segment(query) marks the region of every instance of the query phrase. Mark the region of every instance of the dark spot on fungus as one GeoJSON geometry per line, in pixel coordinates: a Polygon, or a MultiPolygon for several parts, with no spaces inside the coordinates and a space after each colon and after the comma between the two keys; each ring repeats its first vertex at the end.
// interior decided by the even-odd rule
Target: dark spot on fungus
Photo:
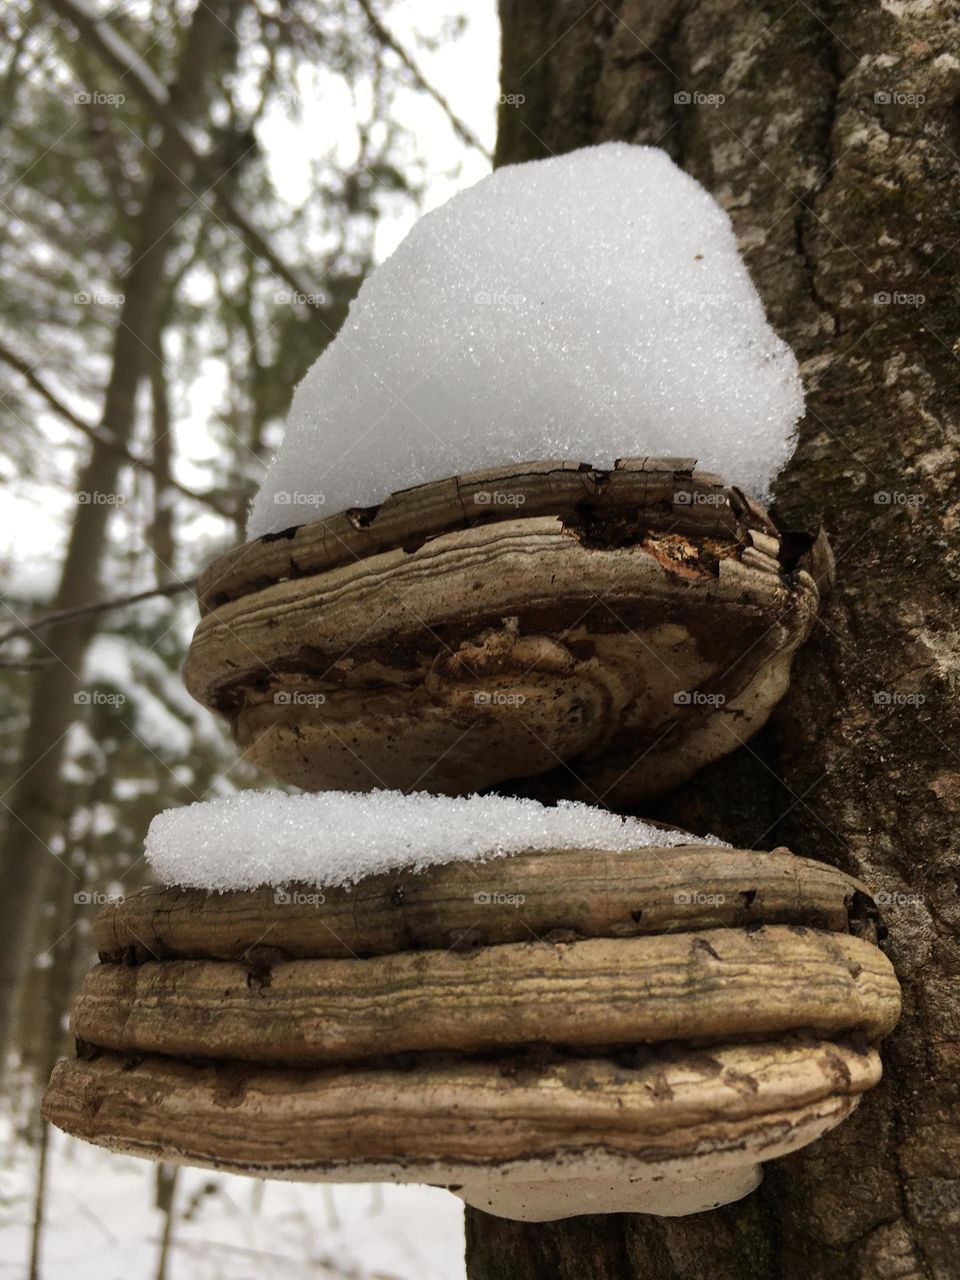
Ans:
{"type": "Polygon", "coordinates": [[[247,988],[261,992],[272,985],[272,970],[269,966],[253,965],[248,969],[246,980],[247,988]]]}
{"type": "Polygon", "coordinates": [[[856,890],[845,899],[849,929],[852,935],[870,937],[874,932],[878,940],[885,936],[887,931],[881,920],[879,911],[873,898],[860,890],[856,890]]]}
{"type": "Polygon", "coordinates": [[[362,530],[370,528],[379,512],[380,505],[363,508],[351,508],[345,513],[349,521],[356,529],[362,530]]]}

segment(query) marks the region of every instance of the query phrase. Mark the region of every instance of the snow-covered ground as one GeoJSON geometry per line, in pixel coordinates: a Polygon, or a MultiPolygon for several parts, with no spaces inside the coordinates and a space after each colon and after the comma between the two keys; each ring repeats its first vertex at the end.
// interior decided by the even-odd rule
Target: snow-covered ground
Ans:
{"type": "MultiPolygon", "coordinates": [[[[288,1280],[463,1280],[463,1206],[454,1196],[440,1189],[415,1186],[330,1186],[269,1182],[185,1168],[178,1178],[166,1280],[257,1280],[272,1275],[288,1280]]],[[[51,1137],[40,1274],[43,1280],[152,1280],[156,1275],[165,1219],[154,1206],[155,1167],[147,1161],[113,1155],[53,1131],[51,1137]]],[[[2,1126],[3,1157],[0,1166],[0,1277],[23,1277],[28,1274],[37,1164],[37,1150],[12,1139],[8,1121],[2,1126]]]]}

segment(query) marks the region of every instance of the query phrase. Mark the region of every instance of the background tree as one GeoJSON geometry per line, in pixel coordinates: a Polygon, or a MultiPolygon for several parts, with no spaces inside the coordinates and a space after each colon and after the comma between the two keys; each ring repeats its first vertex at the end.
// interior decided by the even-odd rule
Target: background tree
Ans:
{"type": "Polygon", "coordinates": [[[370,262],[381,214],[413,205],[421,189],[418,155],[394,111],[394,96],[406,86],[426,92],[415,58],[355,0],[330,5],[311,0],[168,0],[107,8],[88,0],[14,0],[0,16],[0,426],[7,484],[58,493],[65,533],[62,560],[35,582],[9,564],[0,634],[0,684],[7,710],[0,745],[0,1050],[19,1048],[43,1075],[72,984],[53,972],[53,954],[65,956],[92,914],[81,895],[120,887],[133,888],[143,868],[135,859],[150,817],[157,809],[258,782],[180,685],[179,666],[196,616],[188,585],[200,566],[243,536],[247,505],[279,436],[291,389],[337,330],[370,262]],[[342,105],[328,144],[297,155],[300,197],[294,198],[261,138],[311,112],[326,95],[342,105]],[[26,1001],[27,1024],[18,1029],[17,1012],[25,991],[55,1003],[52,1017],[36,1018],[37,998],[26,1001]],[[138,597],[155,585],[159,594],[106,611],[90,607],[105,597],[138,597]]]}
{"type": "MultiPolygon", "coordinates": [[[[84,1157],[39,1124],[36,1105],[53,1058],[67,1048],[66,1010],[90,955],[89,928],[100,894],[132,891],[147,878],[140,852],[148,823],[157,810],[265,782],[242,762],[213,719],[187,696],[178,675],[197,611],[189,587],[198,570],[244,535],[247,505],[279,440],[292,388],[338,328],[374,255],[380,227],[411,217],[427,177],[440,178],[447,157],[484,149],[422,72],[421,59],[462,29],[433,11],[416,16],[432,34],[395,35],[391,0],[9,0],[0,14],[0,489],[19,519],[54,548],[41,564],[27,534],[15,537],[30,563],[6,556],[0,627],[0,1034],[3,1250],[30,1220],[22,1272],[36,1278],[74,1252],[76,1232],[96,1220],[84,1198],[84,1157]],[[421,99],[446,143],[427,159],[402,122],[419,119],[421,99]],[[46,1212],[49,1182],[60,1210],[46,1212]]],[[[227,1177],[177,1178],[158,1165],[155,1187],[132,1188],[126,1211],[100,1236],[126,1273],[139,1236],[149,1262],[142,1274],[235,1274],[269,1255],[239,1246],[268,1236],[252,1229],[265,1195],[255,1191],[230,1244],[198,1243],[196,1227],[234,1213],[246,1189],[227,1177]]],[[[335,1259],[315,1260],[313,1234],[340,1230],[331,1189],[324,1223],[276,1193],[273,1244],[314,1275],[345,1275],[335,1259]]],[[[132,1175],[115,1163],[94,1166],[90,1198],[132,1175]]],[[[354,1254],[347,1231],[343,1268],[354,1254]]]]}
{"type": "Polygon", "coordinates": [[[797,853],[832,861],[887,895],[888,947],[903,987],[904,1011],[898,1030],[884,1046],[885,1083],[867,1097],[853,1118],[822,1140],[768,1168],[762,1189],[738,1204],[687,1219],[587,1218],[540,1226],[515,1225],[468,1210],[468,1267],[471,1280],[607,1278],[746,1280],[783,1276],[817,1280],[948,1280],[960,1260],[960,1165],[957,814],[960,805],[958,527],[958,209],[960,190],[956,9],[937,0],[925,6],[849,2],[748,5],[716,0],[665,3],[501,0],[503,94],[526,95],[521,107],[501,106],[496,162],[524,161],[611,139],[659,145],[706,186],[728,210],[772,322],[801,359],[809,398],[797,452],[777,486],[775,514],[786,528],[828,528],[837,562],[837,584],[778,715],[760,737],[671,796],[656,816],[719,833],[742,847],[788,845],[797,853]],[[724,95],[719,106],[696,100],[697,95],[724,95]]]}

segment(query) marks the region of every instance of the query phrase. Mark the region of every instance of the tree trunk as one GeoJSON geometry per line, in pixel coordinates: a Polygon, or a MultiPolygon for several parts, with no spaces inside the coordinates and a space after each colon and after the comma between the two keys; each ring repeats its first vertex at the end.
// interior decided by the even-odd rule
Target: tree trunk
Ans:
{"type": "Polygon", "coordinates": [[[175,527],[174,493],[171,482],[173,477],[175,448],[170,398],[169,373],[165,348],[166,306],[158,318],[155,341],[152,347],[149,371],[151,415],[152,500],[152,518],[145,534],[154,558],[154,569],[158,587],[176,576],[177,545],[175,527]]]}
{"type": "Polygon", "coordinates": [[[960,676],[958,574],[957,295],[958,115],[958,14],[944,3],[738,6],[726,0],[521,3],[503,0],[503,95],[525,95],[522,106],[502,105],[497,162],[523,161],[614,138],[662,146],[727,207],[771,320],[802,361],[809,402],[796,454],[778,484],[775,514],[786,528],[826,526],[837,558],[838,585],[796,666],[790,693],[770,724],[756,739],[662,802],[654,816],[722,835],[743,848],[788,844],[796,853],[831,861],[886,895],[887,948],[904,989],[904,1017],[884,1048],[885,1080],[844,1125],[806,1150],[769,1166],[759,1192],[722,1210],[686,1218],[609,1217],[530,1226],[467,1212],[467,1249],[470,1280],[581,1280],[802,1277],[806,1280],[944,1280],[957,1274],[960,1240],[957,1036],[960,1019],[956,829],[960,798],[956,689],[960,676]],[[676,94],[725,95],[720,105],[677,102],[676,94]]]}
{"type": "MultiPolygon", "coordinates": [[[[7,822],[0,850],[0,965],[0,1071],[9,1048],[38,915],[53,864],[58,857],[58,827],[64,816],[60,811],[60,775],[66,736],[76,712],[73,698],[80,685],[85,654],[94,630],[95,618],[53,626],[43,636],[42,649],[57,660],[34,680],[18,778],[3,801],[7,822]]],[[[133,429],[137,389],[146,371],[157,332],[157,313],[164,297],[168,258],[177,224],[196,199],[188,187],[193,181],[185,149],[175,133],[165,133],[156,148],[131,244],[130,266],[120,285],[124,296],[116,325],[111,367],[100,424],[107,435],[128,445],[133,429]]],[[[95,443],[78,476],[76,516],[71,526],[58,587],[51,605],[54,610],[68,609],[96,598],[110,512],[114,509],[122,455],[104,443],[95,443]]],[[[203,120],[211,79],[237,0],[198,4],[184,40],[178,74],[170,96],[182,120],[203,120]]]]}

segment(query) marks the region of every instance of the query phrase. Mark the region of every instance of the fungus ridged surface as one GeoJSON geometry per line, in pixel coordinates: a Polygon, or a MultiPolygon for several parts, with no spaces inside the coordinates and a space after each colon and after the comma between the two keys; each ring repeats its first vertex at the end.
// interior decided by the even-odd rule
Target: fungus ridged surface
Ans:
{"type": "Polygon", "coordinates": [[[833,868],[780,850],[768,853],[683,843],[630,850],[534,850],[490,861],[391,871],[346,886],[248,890],[148,889],[102,911],[95,930],[102,961],[86,978],[74,1013],[77,1058],[58,1064],[45,1097],[45,1116],[69,1132],[118,1151],[272,1177],[318,1180],[425,1181],[448,1187],[469,1203],[503,1216],[540,1221],[590,1212],[694,1213],[746,1194],[757,1184],[761,1163],[805,1145],[842,1121],[881,1074],[876,1045],[897,1021],[900,994],[891,966],[876,945],[877,913],[865,886],[833,868]]]}
{"type": "Polygon", "coordinates": [[[378,508],[349,511],[241,546],[211,566],[200,581],[201,618],[184,671],[190,693],[227,720],[246,758],[281,780],[310,790],[391,787],[461,794],[503,785],[554,800],[560,795],[625,804],[664,792],[739,745],[760,728],[787,688],[792,657],[809,632],[820,600],[810,551],[781,536],[762,509],[738,490],[676,458],[622,460],[612,472],[570,463],[533,463],[444,480],[395,494],[378,508]]]}

